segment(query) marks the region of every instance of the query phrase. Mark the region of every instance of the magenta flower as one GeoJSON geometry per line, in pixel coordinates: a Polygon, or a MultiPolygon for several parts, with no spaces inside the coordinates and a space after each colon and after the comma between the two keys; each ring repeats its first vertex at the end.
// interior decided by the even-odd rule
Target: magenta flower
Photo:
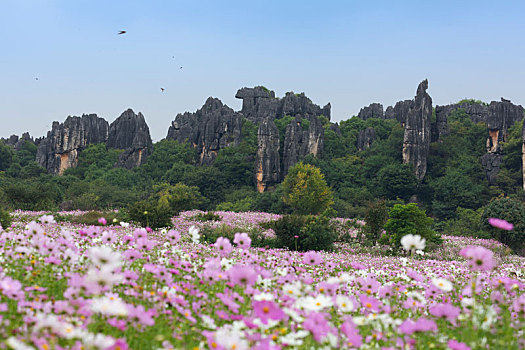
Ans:
{"type": "Polygon", "coordinates": [[[372,297],[370,297],[366,295],[360,295],[359,299],[364,309],[367,310],[377,312],[381,306],[381,303],[376,299],[372,297]]]}
{"type": "Polygon", "coordinates": [[[271,301],[264,300],[262,301],[254,301],[252,304],[255,316],[256,317],[260,318],[263,323],[267,324],[268,319],[279,321],[286,317],[285,313],[283,312],[275,302],[271,301]]]}
{"type": "Polygon", "coordinates": [[[496,218],[489,218],[488,221],[491,226],[505,230],[512,230],[513,228],[513,224],[510,223],[505,220],[496,218]]]}
{"type": "Polygon", "coordinates": [[[416,332],[437,331],[437,326],[435,322],[424,318],[421,318],[414,322],[410,319],[406,319],[399,327],[399,332],[405,334],[410,335],[416,332]]]}
{"type": "Polygon", "coordinates": [[[449,340],[447,344],[451,350],[471,350],[471,348],[464,343],[451,339],[452,340],[449,340]]]}
{"type": "Polygon", "coordinates": [[[254,269],[250,266],[237,264],[232,267],[228,272],[229,277],[231,282],[236,285],[245,286],[251,286],[255,284],[258,275],[254,269]]]}
{"type": "Polygon", "coordinates": [[[315,251],[309,251],[303,255],[303,263],[306,264],[314,266],[319,264],[322,263],[322,257],[320,253],[315,251]]]}
{"type": "Polygon", "coordinates": [[[460,251],[460,255],[466,258],[469,262],[471,268],[476,271],[489,271],[493,269],[495,264],[493,258],[493,252],[490,250],[480,246],[476,246],[472,247],[468,247],[464,248],[460,251]]]}
{"type": "Polygon", "coordinates": [[[251,245],[251,240],[247,233],[236,233],[234,237],[234,243],[238,245],[240,248],[244,249],[248,249],[251,245]]]}
{"type": "Polygon", "coordinates": [[[351,348],[357,348],[361,347],[362,343],[362,337],[359,332],[359,330],[351,318],[352,317],[348,317],[343,323],[341,326],[341,330],[343,333],[347,338],[347,343],[346,345],[351,348]]]}
{"type": "Polygon", "coordinates": [[[439,318],[443,318],[447,320],[454,325],[456,320],[460,313],[460,308],[452,305],[450,304],[436,304],[438,305],[434,305],[429,308],[429,312],[430,314],[439,318]]]}
{"type": "Polygon", "coordinates": [[[102,217],[98,219],[98,221],[101,225],[105,225],[107,224],[107,220],[103,217],[102,217]]]}
{"type": "Polygon", "coordinates": [[[308,314],[306,319],[303,323],[303,328],[311,332],[314,338],[317,342],[321,342],[328,333],[330,329],[330,326],[326,318],[327,315],[324,313],[312,312],[308,314]]]}
{"type": "Polygon", "coordinates": [[[227,238],[222,237],[218,237],[214,245],[215,247],[218,251],[220,255],[220,256],[225,257],[229,255],[232,251],[232,246],[230,242],[227,238]]]}

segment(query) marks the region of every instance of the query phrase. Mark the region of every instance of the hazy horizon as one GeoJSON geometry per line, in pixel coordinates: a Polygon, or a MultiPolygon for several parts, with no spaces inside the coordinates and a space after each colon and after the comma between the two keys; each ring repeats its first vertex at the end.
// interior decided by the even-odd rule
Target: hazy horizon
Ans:
{"type": "Polygon", "coordinates": [[[522,19],[525,6],[521,1],[466,1],[458,2],[388,1],[263,1],[246,2],[236,1],[119,1],[5,0],[0,5],[0,41],[4,50],[0,60],[0,138],[29,131],[33,137],[45,136],[53,121],[63,122],[67,116],[95,113],[110,123],[128,108],[144,114],[154,142],[164,138],[175,114],[196,111],[212,95],[235,110],[241,110],[242,101],[234,97],[238,88],[264,85],[281,97],[288,91],[303,92],[316,104],[323,106],[330,101],[332,107],[332,121],[337,122],[357,114],[361,108],[375,102],[383,104],[384,108],[398,101],[413,98],[418,84],[424,79],[429,79],[429,92],[435,105],[454,103],[467,97],[489,102],[504,97],[516,104],[525,105],[524,88],[525,23],[522,19]],[[123,29],[127,34],[116,35],[123,29]]]}

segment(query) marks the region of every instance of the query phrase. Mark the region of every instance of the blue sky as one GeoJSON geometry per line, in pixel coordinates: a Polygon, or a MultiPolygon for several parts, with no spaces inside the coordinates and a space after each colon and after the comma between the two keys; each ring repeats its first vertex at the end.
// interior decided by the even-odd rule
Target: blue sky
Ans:
{"type": "Polygon", "coordinates": [[[237,111],[242,103],[234,97],[237,89],[246,86],[265,85],[282,97],[286,91],[303,92],[317,104],[332,103],[332,121],[344,120],[358,113],[360,107],[378,101],[385,106],[413,97],[418,83],[425,78],[429,78],[429,92],[435,104],[449,104],[464,98],[473,98],[489,101],[505,97],[519,104],[525,105],[525,1],[306,1],[208,1],[128,0],[124,1],[74,0],[0,0],[0,136],[4,137],[26,131],[37,137],[45,135],[53,120],[63,121],[68,115],[95,113],[111,122],[129,107],[144,113],[155,141],[164,137],[175,114],[199,109],[209,95],[217,97],[237,111]],[[115,33],[126,29],[127,34],[120,36],[115,33]]]}

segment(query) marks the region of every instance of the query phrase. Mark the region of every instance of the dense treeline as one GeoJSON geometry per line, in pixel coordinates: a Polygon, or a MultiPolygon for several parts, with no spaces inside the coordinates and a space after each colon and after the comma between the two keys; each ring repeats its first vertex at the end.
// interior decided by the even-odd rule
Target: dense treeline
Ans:
{"type": "MultiPolygon", "coordinates": [[[[209,166],[196,166],[196,153],[189,145],[167,140],[158,141],[144,166],[131,170],[114,167],[120,151],[106,149],[104,144],[91,145],[81,152],[77,167],[66,170],[63,176],[51,176],[35,162],[36,146],[28,141],[17,151],[0,142],[0,205],[12,209],[40,210],[59,209],[103,209],[129,207],[138,202],[159,201],[174,211],[196,208],[207,210],[216,209],[242,211],[254,210],[284,213],[291,210],[282,200],[282,190],[280,184],[273,192],[257,193],[253,183],[254,164],[257,145],[257,126],[247,121],[243,127],[243,140],[238,147],[221,149],[214,164],[209,166]]],[[[460,109],[452,113],[448,120],[450,134],[441,141],[431,144],[427,173],[423,183],[418,184],[411,167],[402,163],[403,129],[396,120],[371,119],[363,120],[355,117],[340,123],[340,134],[331,129],[328,120],[323,120],[325,131],[325,143],[323,156],[319,158],[308,156],[303,162],[320,168],[334,194],[334,208],[340,217],[364,217],[368,203],[382,197],[390,206],[417,198],[426,212],[450,227],[458,217],[481,215],[480,209],[493,198],[500,196],[523,198],[521,168],[521,135],[522,121],[509,128],[509,138],[504,147],[504,160],[495,185],[489,186],[479,159],[485,152],[487,129],[484,123],[474,124],[467,114],[460,109]],[[376,133],[376,139],[370,148],[361,151],[356,148],[358,132],[372,126],[376,133]]],[[[278,119],[277,124],[282,130],[284,126],[278,119]]]]}

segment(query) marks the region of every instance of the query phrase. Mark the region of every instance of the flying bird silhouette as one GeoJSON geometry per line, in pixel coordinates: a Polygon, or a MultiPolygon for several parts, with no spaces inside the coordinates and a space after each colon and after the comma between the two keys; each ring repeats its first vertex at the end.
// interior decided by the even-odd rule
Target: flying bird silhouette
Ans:
{"type": "Polygon", "coordinates": [[[181,71],[183,68],[181,65],[180,67],[181,71]]]}
{"type": "Polygon", "coordinates": [[[37,76],[36,78],[34,79],[38,81],[39,80],[37,76]]]}
{"type": "Polygon", "coordinates": [[[164,88],[160,88],[163,93],[165,90],[164,88]]]}
{"type": "Polygon", "coordinates": [[[126,33],[126,31],[122,30],[118,32],[118,35],[121,35],[126,33]]]}

